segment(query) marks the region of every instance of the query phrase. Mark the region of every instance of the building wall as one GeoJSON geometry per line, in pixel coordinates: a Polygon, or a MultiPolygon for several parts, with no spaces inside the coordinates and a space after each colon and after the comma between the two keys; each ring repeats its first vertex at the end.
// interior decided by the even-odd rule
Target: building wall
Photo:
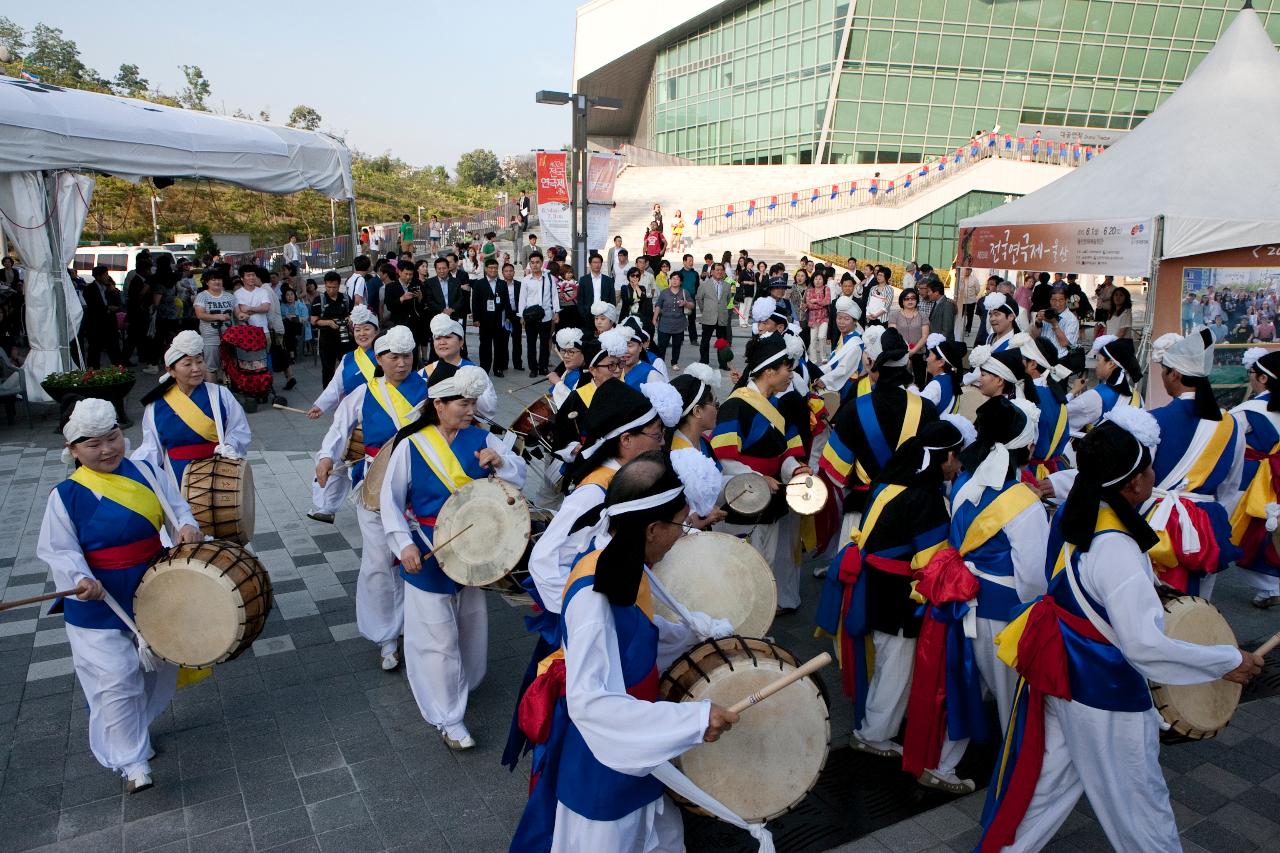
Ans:
{"type": "Polygon", "coordinates": [[[939,269],[949,269],[955,257],[957,225],[960,220],[986,212],[1004,203],[1008,197],[1001,193],[972,191],[932,212],[906,227],[894,231],[868,230],[817,241],[810,246],[812,252],[843,257],[865,257],[927,263],[939,269]]]}
{"type": "MultiPolygon", "coordinates": [[[[1193,70],[1241,5],[1238,0],[759,0],[742,5],[657,51],[640,144],[707,163],[914,162],[964,143],[977,129],[1016,132],[1020,124],[1127,130],[1139,122],[1193,70]],[[826,115],[833,68],[839,72],[834,109],[826,115]],[[838,58],[846,18],[851,28],[846,52],[838,58]]],[[[1257,0],[1256,6],[1274,40],[1280,33],[1280,13],[1270,9],[1278,0],[1257,0]]]]}

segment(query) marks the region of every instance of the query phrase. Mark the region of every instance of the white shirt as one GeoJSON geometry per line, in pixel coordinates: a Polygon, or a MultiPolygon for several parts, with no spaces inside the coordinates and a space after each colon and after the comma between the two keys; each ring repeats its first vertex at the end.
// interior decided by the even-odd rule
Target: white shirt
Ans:
{"type": "Polygon", "coordinates": [[[367,302],[367,286],[365,278],[362,273],[353,273],[346,282],[343,287],[343,291],[351,301],[353,308],[357,297],[363,302],[367,302]]]}
{"type": "Polygon", "coordinates": [[[521,311],[536,305],[542,305],[545,312],[543,322],[550,322],[554,314],[558,313],[558,289],[552,276],[544,270],[540,277],[526,276],[521,280],[519,305],[521,311]]]}
{"type": "Polygon", "coordinates": [[[376,252],[381,249],[383,243],[383,239],[381,235],[376,233],[371,233],[369,244],[371,249],[376,252]]]}
{"type": "Polygon", "coordinates": [[[1077,346],[1080,328],[1078,319],[1075,314],[1068,310],[1064,310],[1058,317],[1058,324],[1068,341],[1068,346],[1061,345],[1053,328],[1047,321],[1041,326],[1040,336],[1054,345],[1060,358],[1066,355],[1069,349],[1077,346]]]}
{"type": "MultiPolygon", "coordinates": [[[[220,406],[223,417],[220,444],[228,446],[242,458],[246,456],[251,442],[251,432],[244,409],[229,388],[206,381],[205,386],[208,393],[211,406],[220,406]]],[[[160,440],[154,417],[155,402],[144,408],[142,428],[143,443],[129,455],[133,462],[145,461],[158,471],[172,472],[166,450],[160,440]]],[[[177,480],[171,475],[170,480],[177,486],[177,480]]]]}
{"type": "Polygon", "coordinates": [[[290,242],[283,247],[283,255],[286,262],[301,263],[301,254],[300,247],[297,243],[290,242]]]}
{"type": "MultiPolygon", "coordinates": [[[[235,292],[237,305],[245,307],[249,311],[264,305],[270,307],[272,300],[269,286],[260,285],[254,288],[242,287],[235,292]]],[[[268,313],[250,313],[248,319],[248,324],[257,326],[265,331],[269,330],[269,322],[268,313]]]]}

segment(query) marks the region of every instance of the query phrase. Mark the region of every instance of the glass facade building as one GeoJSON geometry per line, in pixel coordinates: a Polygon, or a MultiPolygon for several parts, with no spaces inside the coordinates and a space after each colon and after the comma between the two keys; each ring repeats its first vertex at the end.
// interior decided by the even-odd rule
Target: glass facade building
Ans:
{"type": "MultiPolygon", "coordinates": [[[[745,2],[657,50],[639,145],[709,164],[761,164],[915,162],[962,145],[977,129],[1016,132],[1020,126],[1059,126],[1125,131],[1136,125],[1194,69],[1241,6],[1238,0],[779,0],[745,2]]],[[[1256,0],[1255,5],[1274,41],[1280,33],[1280,12],[1271,11],[1277,0],[1256,0]]]]}

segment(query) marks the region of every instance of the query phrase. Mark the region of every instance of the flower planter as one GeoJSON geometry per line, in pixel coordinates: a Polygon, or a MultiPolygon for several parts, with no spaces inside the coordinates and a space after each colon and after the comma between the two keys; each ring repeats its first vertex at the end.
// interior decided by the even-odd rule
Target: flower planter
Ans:
{"type": "MultiPolygon", "coordinates": [[[[67,397],[77,395],[81,397],[107,400],[115,406],[120,426],[128,426],[131,422],[125,412],[124,402],[136,383],[136,378],[132,372],[124,371],[124,379],[105,383],[92,381],[92,371],[86,371],[90,376],[89,381],[67,381],[61,379],[51,382],[51,377],[42,382],[41,386],[60,408],[67,397]]],[[[57,374],[60,378],[68,374],[57,374]]]]}

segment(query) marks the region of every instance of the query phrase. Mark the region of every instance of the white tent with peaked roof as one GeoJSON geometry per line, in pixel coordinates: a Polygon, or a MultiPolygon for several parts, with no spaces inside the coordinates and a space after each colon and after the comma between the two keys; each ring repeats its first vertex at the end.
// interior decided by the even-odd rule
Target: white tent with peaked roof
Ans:
{"type": "Polygon", "coordinates": [[[1163,239],[1156,259],[1180,257],[1280,241],[1280,173],[1266,155],[1280,137],[1280,56],[1251,5],[1246,5],[1187,80],[1139,126],[1089,164],[1018,200],[961,222],[960,227],[1051,224],[1106,220],[1163,219],[1163,239]]]}

